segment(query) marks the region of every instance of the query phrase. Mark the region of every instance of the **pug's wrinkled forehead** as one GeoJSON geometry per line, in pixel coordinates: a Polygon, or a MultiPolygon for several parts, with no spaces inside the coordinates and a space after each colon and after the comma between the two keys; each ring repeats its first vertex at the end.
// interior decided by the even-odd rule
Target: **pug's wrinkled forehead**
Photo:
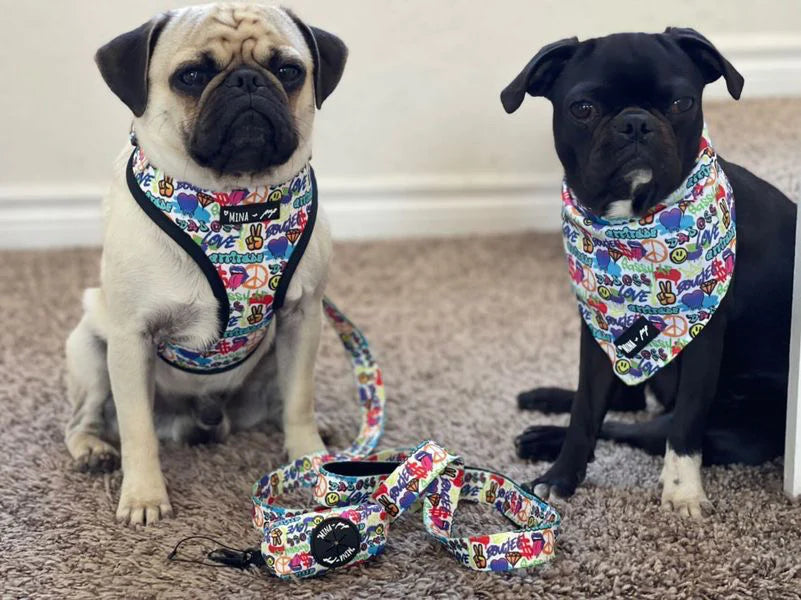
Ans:
{"type": "MultiPolygon", "coordinates": [[[[278,94],[283,96],[289,111],[300,117],[296,110],[312,111],[314,102],[312,78],[306,75],[314,71],[313,59],[308,45],[295,21],[283,10],[273,7],[254,4],[223,4],[190,9],[171,15],[154,53],[153,68],[150,76],[168,84],[168,89],[184,102],[187,119],[184,132],[187,136],[203,104],[218,87],[231,85],[230,73],[241,73],[249,77],[244,68],[256,69],[262,79],[253,85],[270,85],[278,94]]],[[[311,118],[311,114],[304,114],[303,118],[311,118]]]]}
{"type": "Polygon", "coordinates": [[[172,13],[162,35],[164,44],[160,44],[155,53],[171,57],[168,63],[173,67],[211,57],[219,68],[228,70],[242,64],[267,66],[277,55],[302,61],[307,68],[312,68],[312,58],[301,32],[289,14],[278,8],[255,4],[220,4],[207,7],[192,7],[172,13]],[[170,35],[173,31],[177,33],[176,40],[170,35]]]}

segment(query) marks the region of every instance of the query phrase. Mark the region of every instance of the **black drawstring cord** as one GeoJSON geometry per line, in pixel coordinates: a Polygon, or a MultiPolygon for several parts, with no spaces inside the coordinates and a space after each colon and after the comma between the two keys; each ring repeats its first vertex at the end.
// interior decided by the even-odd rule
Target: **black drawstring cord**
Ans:
{"type": "Polygon", "coordinates": [[[229,567],[245,569],[251,566],[261,567],[265,565],[263,557],[259,548],[237,549],[226,545],[211,537],[199,535],[185,537],[179,541],[167,557],[168,561],[193,563],[213,567],[229,567]],[[221,547],[210,551],[206,555],[206,559],[218,564],[207,563],[202,559],[187,559],[177,557],[179,549],[186,541],[200,539],[209,541],[221,547]]]}

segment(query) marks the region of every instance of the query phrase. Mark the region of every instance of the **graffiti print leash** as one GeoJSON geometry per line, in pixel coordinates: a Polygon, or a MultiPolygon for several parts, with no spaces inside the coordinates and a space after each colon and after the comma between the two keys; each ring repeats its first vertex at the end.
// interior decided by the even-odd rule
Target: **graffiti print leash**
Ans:
{"type": "Polygon", "coordinates": [[[428,533],[447,548],[463,566],[476,570],[497,572],[540,565],[554,557],[555,543],[561,521],[555,509],[511,480],[495,472],[464,466],[462,459],[433,441],[425,441],[412,450],[387,450],[356,460],[336,460],[310,466],[317,479],[312,488],[314,499],[320,506],[313,509],[288,509],[280,504],[281,497],[308,481],[302,475],[285,479],[286,470],[279,469],[265,476],[253,489],[253,523],[262,534],[261,557],[268,571],[281,578],[300,578],[322,574],[329,570],[366,561],[384,550],[392,523],[418,501],[422,501],[423,525],[428,533]],[[515,526],[514,530],[486,535],[453,537],[453,520],[460,501],[479,502],[491,505],[515,526]]]}
{"type": "MultiPolygon", "coordinates": [[[[339,336],[353,365],[362,413],[361,431],[345,452],[312,454],[269,472],[252,486],[252,522],[263,538],[260,547],[241,550],[224,546],[206,554],[209,564],[242,568],[261,565],[270,573],[284,579],[301,578],[322,574],[332,569],[357,564],[383,552],[391,524],[414,504],[421,502],[424,527],[433,538],[444,545],[464,567],[482,571],[502,571],[537,566],[555,557],[555,541],[562,520],[554,508],[500,473],[464,466],[462,459],[431,440],[422,443],[413,449],[389,450],[372,453],[383,431],[385,398],[382,374],[361,331],[326,298],[323,309],[339,336]],[[453,537],[453,517],[460,501],[489,503],[515,526],[515,530],[485,535],[453,537]],[[311,489],[316,508],[292,508],[284,505],[284,495],[303,488],[311,489]]],[[[180,546],[188,540],[208,537],[194,536],[180,541],[169,555],[170,560],[187,561],[177,556],[180,546]]]]}

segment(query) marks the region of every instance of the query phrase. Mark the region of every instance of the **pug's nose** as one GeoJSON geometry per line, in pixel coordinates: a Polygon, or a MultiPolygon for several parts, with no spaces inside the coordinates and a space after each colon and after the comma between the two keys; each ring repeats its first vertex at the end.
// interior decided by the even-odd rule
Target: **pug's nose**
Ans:
{"type": "Polygon", "coordinates": [[[618,115],[613,121],[612,126],[618,135],[630,141],[641,141],[654,131],[655,127],[653,116],[643,110],[625,110],[618,115]]]}
{"type": "Polygon", "coordinates": [[[226,86],[232,88],[239,88],[243,91],[250,93],[257,91],[257,89],[268,86],[268,81],[265,75],[254,69],[250,68],[240,68],[229,74],[225,81],[226,86]]]}

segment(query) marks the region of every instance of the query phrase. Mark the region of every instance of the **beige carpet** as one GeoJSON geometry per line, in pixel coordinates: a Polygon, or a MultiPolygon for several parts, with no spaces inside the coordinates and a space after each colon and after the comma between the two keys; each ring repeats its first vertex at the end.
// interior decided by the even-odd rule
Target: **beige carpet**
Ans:
{"type": "MultiPolygon", "coordinates": [[[[782,497],[780,462],[756,468],[705,468],[704,483],[718,513],[701,523],[685,521],[659,511],[657,481],[661,460],[602,442],[584,484],[575,497],[563,503],[564,529],[555,563],[531,572],[499,575],[474,573],[457,565],[444,550],[425,536],[415,516],[407,516],[393,532],[386,554],[370,563],[299,583],[283,583],[258,573],[166,563],[165,557],[176,540],[191,534],[209,534],[233,545],[254,545],[258,538],[249,523],[249,486],[266,470],[280,462],[281,434],[271,431],[236,435],[226,445],[199,448],[163,447],[162,457],[176,518],[146,530],[121,529],[113,518],[121,476],[91,477],[73,471],[61,434],[68,412],[64,393],[62,347],[65,336],[78,317],[81,288],[97,282],[98,251],[0,254],[0,290],[3,303],[0,342],[0,597],[235,598],[260,597],[327,598],[477,597],[486,598],[801,598],[801,510],[782,497]]],[[[578,321],[570,296],[558,237],[530,234],[470,239],[337,245],[330,294],[367,333],[384,368],[388,392],[388,424],[383,446],[412,444],[430,436],[459,452],[472,464],[499,469],[522,481],[545,470],[545,464],[526,464],[515,457],[511,439],[527,424],[565,421],[516,411],[515,393],[536,385],[574,385],[578,321]]],[[[801,127],[798,103],[776,101],[728,106],[710,114],[713,134],[728,158],[745,162],[799,198],[801,127]],[[750,114],[749,126],[739,130],[723,123],[750,114]]],[[[318,371],[319,422],[340,446],[355,432],[358,417],[346,360],[331,330],[325,336],[318,371]]],[[[488,511],[472,508],[461,513],[456,531],[475,533],[502,526],[488,511]]]]}

